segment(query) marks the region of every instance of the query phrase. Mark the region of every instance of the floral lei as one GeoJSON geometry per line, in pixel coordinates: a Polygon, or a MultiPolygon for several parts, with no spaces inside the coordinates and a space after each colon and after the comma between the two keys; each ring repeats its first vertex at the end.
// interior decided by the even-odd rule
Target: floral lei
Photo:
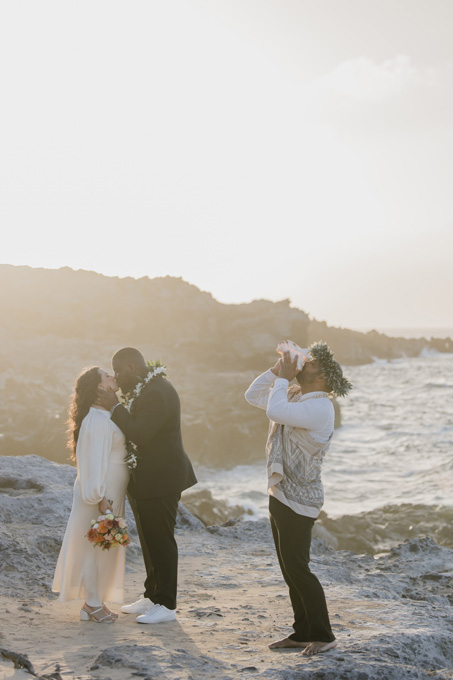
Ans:
{"type": "MultiPolygon", "coordinates": [[[[148,361],[147,364],[149,370],[145,377],[141,378],[134,389],[122,395],[121,400],[125,408],[131,413],[132,408],[134,401],[138,398],[145,387],[151,380],[160,376],[165,378],[166,376],[167,367],[159,362],[161,361],[152,362],[148,361]]],[[[137,445],[129,440],[126,443],[127,455],[125,460],[130,471],[134,470],[137,466],[138,462],[137,449],[137,445]]]]}

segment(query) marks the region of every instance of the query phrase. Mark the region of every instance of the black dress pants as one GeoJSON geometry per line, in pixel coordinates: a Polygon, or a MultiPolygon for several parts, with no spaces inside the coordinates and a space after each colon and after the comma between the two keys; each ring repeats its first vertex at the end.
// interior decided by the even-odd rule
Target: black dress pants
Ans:
{"type": "Polygon", "coordinates": [[[158,498],[138,499],[128,496],[129,501],[134,514],[146,569],[146,575],[144,597],[148,598],[156,604],[160,604],[172,610],[176,609],[178,558],[178,550],[174,535],[178,505],[180,494],[158,498]]]}
{"type": "Polygon", "coordinates": [[[294,614],[294,633],[290,635],[290,639],[301,642],[310,642],[315,641],[330,642],[335,639],[331,629],[324,592],[319,580],[309,569],[311,536],[312,528],[315,520],[298,514],[272,496],[270,496],[269,503],[270,520],[275,545],[280,566],[284,579],[289,588],[289,592],[294,614]]]}

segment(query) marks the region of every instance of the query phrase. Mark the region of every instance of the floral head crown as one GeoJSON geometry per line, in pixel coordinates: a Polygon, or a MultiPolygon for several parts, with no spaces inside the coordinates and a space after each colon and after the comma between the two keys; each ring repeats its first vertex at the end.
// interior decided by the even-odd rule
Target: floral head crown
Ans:
{"type": "Polygon", "coordinates": [[[328,386],[335,395],[339,397],[346,396],[351,388],[353,387],[350,381],[344,377],[340,364],[334,358],[333,354],[325,342],[320,341],[312,344],[310,348],[310,354],[313,359],[317,361],[328,386]]]}

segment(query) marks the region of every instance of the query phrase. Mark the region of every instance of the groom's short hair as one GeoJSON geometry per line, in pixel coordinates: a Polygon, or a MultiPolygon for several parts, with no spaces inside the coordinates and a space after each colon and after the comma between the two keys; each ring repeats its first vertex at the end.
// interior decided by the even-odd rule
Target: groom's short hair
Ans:
{"type": "Polygon", "coordinates": [[[112,358],[112,362],[132,363],[139,366],[143,365],[144,367],[146,364],[145,360],[142,354],[138,349],[131,347],[126,347],[117,351],[112,358]]]}

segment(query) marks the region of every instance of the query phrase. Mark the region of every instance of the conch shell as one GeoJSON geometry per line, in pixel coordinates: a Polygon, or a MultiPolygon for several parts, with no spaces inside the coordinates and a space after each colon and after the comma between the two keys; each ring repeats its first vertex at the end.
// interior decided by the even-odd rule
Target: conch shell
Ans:
{"type": "Polygon", "coordinates": [[[305,362],[311,359],[309,347],[304,349],[300,347],[292,341],[288,340],[279,343],[276,350],[283,358],[283,352],[289,351],[292,361],[297,357],[297,367],[299,371],[303,368],[305,362]]]}

